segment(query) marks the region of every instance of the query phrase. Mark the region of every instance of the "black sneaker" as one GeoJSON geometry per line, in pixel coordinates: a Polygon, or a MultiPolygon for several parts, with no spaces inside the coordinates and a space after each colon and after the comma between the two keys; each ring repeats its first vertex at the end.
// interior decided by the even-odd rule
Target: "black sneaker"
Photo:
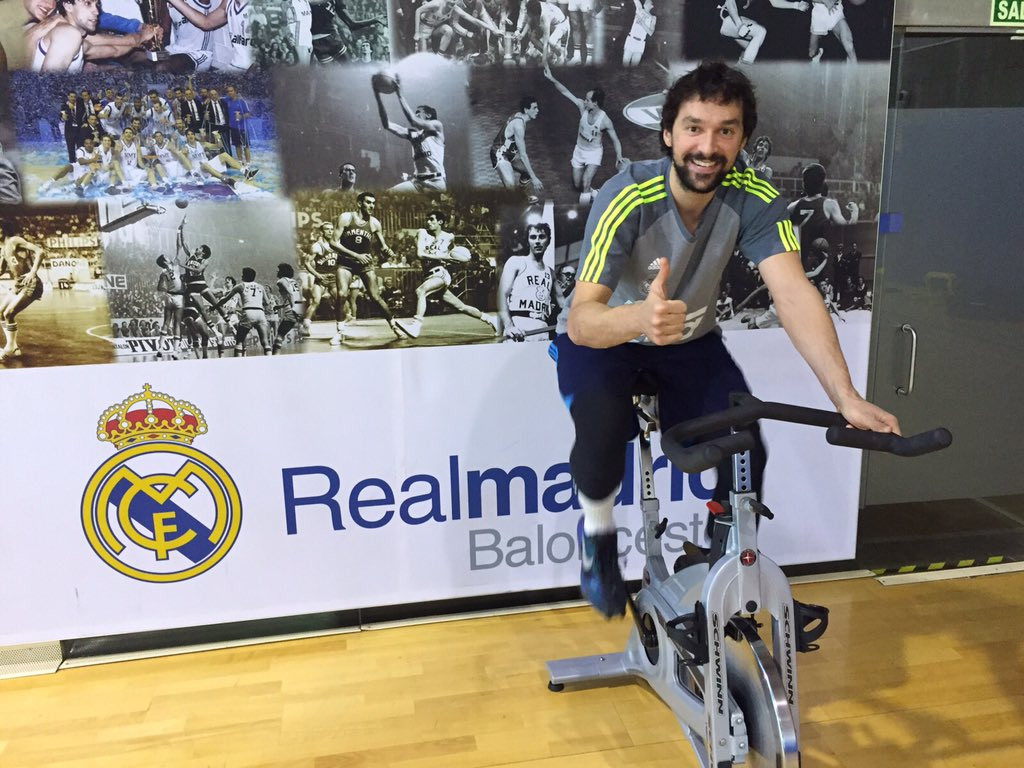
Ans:
{"type": "Polygon", "coordinates": [[[581,590],[583,595],[596,609],[607,617],[624,616],[626,611],[627,591],[619,566],[618,558],[617,535],[615,531],[592,535],[582,533],[581,554],[581,590]]]}

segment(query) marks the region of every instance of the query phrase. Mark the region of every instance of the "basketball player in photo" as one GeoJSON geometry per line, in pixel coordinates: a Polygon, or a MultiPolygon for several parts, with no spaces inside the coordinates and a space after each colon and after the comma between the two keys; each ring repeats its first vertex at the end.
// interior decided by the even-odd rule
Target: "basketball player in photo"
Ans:
{"type": "Polygon", "coordinates": [[[545,264],[544,258],[552,239],[551,226],[544,221],[527,225],[527,253],[523,255],[511,255],[503,266],[498,289],[498,311],[502,322],[504,339],[514,341],[549,341],[549,332],[552,328],[553,319],[560,309],[558,297],[555,288],[554,270],[545,264]]]}
{"type": "Polygon", "coordinates": [[[769,136],[765,135],[761,135],[751,143],[751,149],[748,153],[747,149],[741,150],[741,156],[745,160],[748,167],[758,172],[761,176],[770,181],[773,177],[774,171],[767,163],[772,151],[772,142],[769,136]]]}
{"type": "Polygon", "coordinates": [[[100,11],[99,0],[57,0],[56,7],[57,12],[55,21],[30,22],[26,29],[26,41],[31,47],[30,52],[33,71],[80,73],[86,60],[120,58],[138,49],[159,35],[159,28],[153,25],[143,25],[137,33],[126,35],[96,34],[100,11]]]}
{"type": "Polygon", "coordinates": [[[185,163],[185,156],[172,146],[162,131],[155,131],[152,142],[148,147],[148,152],[156,161],[156,169],[159,176],[169,185],[184,177],[186,173],[185,163]]]}
{"type": "Polygon", "coordinates": [[[452,17],[456,4],[455,0],[427,0],[414,10],[414,36],[415,48],[417,52],[435,52],[441,55],[447,55],[455,33],[452,23],[452,17]]]}
{"type": "Polygon", "coordinates": [[[859,207],[856,201],[850,201],[847,205],[848,219],[843,213],[839,203],[836,199],[828,196],[826,189],[826,172],[824,167],[817,163],[811,163],[802,170],[803,195],[789,204],[787,209],[797,237],[803,249],[807,249],[809,244],[815,239],[826,236],[828,224],[844,225],[857,223],[859,216],[859,207]]]}
{"type": "Polygon", "coordinates": [[[220,143],[206,142],[201,140],[194,131],[187,130],[185,144],[177,153],[187,173],[201,186],[212,178],[233,188],[237,179],[227,175],[229,169],[234,170],[246,179],[252,178],[259,169],[254,166],[247,167],[227,153],[223,151],[220,143]]]}
{"type": "Polygon", "coordinates": [[[130,187],[150,181],[149,171],[140,164],[142,159],[140,145],[133,128],[128,127],[123,130],[121,135],[114,143],[114,149],[125,184],[130,187]]]}
{"type": "MultiPolygon", "coordinates": [[[[358,209],[340,214],[336,230],[336,235],[330,246],[338,253],[337,266],[338,300],[339,306],[344,307],[347,302],[350,283],[355,275],[361,278],[371,298],[380,308],[389,327],[398,338],[409,336],[396,322],[387,303],[381,296],[371,251],[373,244],[377,244],[382,252],[390,259],[395,259],[395,253],[386,243],[379,220],[373,216],[376,206],[376,196],[368,192],[363,192],[357,198],[358,209]]],[[[344,319],[337,322],[337,333],[331,340],[332,345],[341,345],[344,319]]]]}
{"type": "Polygon", "coordinates": [[[566,61],[566,51],[571,32],[568,14],[552,2],[545,0],[526,0],[523,5],[515,36],[522,44],[522,64],[528,61],[560,64],[566,61]]]}
{"type": "Polygon", "coordinates": [[[117,93],[115,97],[101,108],[98,114],[100,124],[104,131],[113,138],[119,137],[123,128],[123,119],[125,115],[126,105],[123,94],[117,93]]]}
{"type": "Polygon", "coordinates": [[[98,167],[94,176],[94,181],[99,185],[105,188],[106,194],[114,194],[120,191],[125,185],[125,180],[121,169],[120,162],[114,150],[113,138],[109,135],[104,135],[101,139],[97,151],[98,167]]]}
{"type": "Polygon", "coordinates": [[[245,0],[223,0],[218,7],[207,13],[201,12],[189,4],[188,0],[167,0],[170,6],[177,10],[186,20],[200,30],[210,32],[226,27],[225,37],[230,50],[229,55],[218,59],[216,47],[211,63],[212,69],[234,72],[248,71],[253,63],[252,36],[249,3],[245,0]]]}
{"type": "Polygon", "coordinates": [[[261,347],[265,356],[271,354],[271,340],[266,311],[267,297],[264,287],[256,278],[256,271],[250,267],[243,267],[241,274],[241,282],[234,286],[213,305],[218,311],[234,296],[240,297],[239,318],[235,333],[234,357],[244,356],[246,340],[250,331],[255,330],[261,347]]]}
{"type": "MultiPolygon", "coordinates": [[[[168,55],[167,61],[162,63],[161,68],[177,74],[187,74],[197,72],[209,72],[218,40],[224,31],[212,33],[195,25],[177,8],[169,5],[167,9],[170,25],[169,44],[164,48],[168,55]]],[[[197,12],[206,15],[212,11],[215,0],[183,0],[197,12]]]]}
{"type": "Polygon", "coordinates": [[[384,19],[373,17],[358,21],[352,18],[347,11],[344,0],[309,0],[312,14],[311,27],[312,57],[315,63],[323,65],[334,63],[342,63],[356,58],[349,49],[346,32],[339,25],[344,23],[348,33],[359,33],[375,26],[383,27],[387,24],[384,19]]]}
{"type": "Polygon", "coordinates": [[[216,308],[218,313],[225,323],[230,323],[229,317],[222,309],[207,282],[205,271],[212,254],[210,247],[206,243],[201,244],[193,250],[189,249],[184,240],[184,233],[187,217],[183,216],[177,229],[176,242],[176,256],[185,255],[184,270],[184,276],[186,295],[197,294],[207,301],[210,305],[216,308]]]}
{"type": "Polygon", "coordinates": [[[638,66],[643,56],[648,38],[654,35],[657,22],[657,17],[654,12],[654,0],[633,0],[635,11],[633,23],[623,45],[623,67],[638,66]]]}
{"type": "Polygon", "coordinates": [[[819,63],[823,54],[824,50],[821,46],[821,38],[826,37],[830,34],[834,35],[841,45],[847,56],[847,61],[853,63],[857,62],[857,56],[855,51],[853,35],[848,23],[845,18],[843,0],[811,0],[811,15],[809,49],[808,56],[813,63],[819,63]]]}
{"type": "Polygon", "coordinates": [[[72,171],[73,189],[78,196],[83,196],[87,187],[91,184],[95,173],[100,169],[100,161],[98,151],[92,135],[84,137],[82,146],[78,147],[76,151],[76,161],[72,171]]]}
{"type": "Polygon", "coordinates": [[[309,335],[313,319],[325,293],[333,303],[337,332],[337,344],[340,345],[345,313],[343,303],[339,297],[337,267],[337,253],[331,244],[335,237],[335,227],[333,222],[324,221],[315,229],[315,237],[310,245],[308,258],[299,262],[303,272],[312,276],[312,282],[308,289],[308,302],[304,322],[305,334],[309,335]]]}
{"type": "Polygon", "coordinates": [[[614,148],[616,157],[615,166],[617,171],[623,170],[630,161],[623,157],[621,143],[610,118],[602,108],[605,98],[604,90],[596,87],[587,91],[584,98],[579,98],[554,77],[549,67],[544,65],[544,75],[562,95],[576,106],[580,113],[575,146],[571,159],[573,186],[579,194],[579,203],[589,205],[594,193],[592,182],[603,161],[603,134],[607,134],[614,148]]]}
{"type": "Polygon", "coordinates": [[[393,191],[408,192],[446,191],[446,176],[444,166],[445,140],[443,123],[437,118],[437,110],[430,105],[420,105],[413,110],[404,96],[398,76],[379,73],[372,78],[373,89],[382,126],[387,131],[410,143],[413,156],[413,172],[410,178],[392,187],[393,191]],[[383,101],[382,89],[395,94],[404,115],[410,126],[406,127],[389,121],[387,111],[383,101]]]}
{"type": "Polygon", "coordinates": [[[211,338],[215,340],[216,348],[219,358],[223,353],[223,344],[220,336],[211,328],[202,308],[198,295],[191,293],[186,293],[184,299],[185,305],[183,311],[183,324],[193,348],[196,358],[208,359],[208,351],[211,338]]]}
{"type": "Polygon", "coordinates": [[[350,162],[345,162],[339,168],[339,174],[341,181],[338,190],[342,192],[357,192],[357,170],[354,164],[350,162]]]}
{"type": "Polygon", "coordinates": [[[289,333],[294,329],[300,329],[307,310],[306,302],[303,291],[299,283],[295,278],[294,268],[289,263],[279,263],[277,271],[277,279],[276,283],[281,299],[281,303],[276,305],[281,317],[272,346],[272,354],[279,354],[281,348],[289,333]]]}
{"type": "Polygon", "coordinates": [[[423,264],[426,273],[424,279],[416,289],[417,304],[415,314],[411,321],[396,321],[409,336],[415,338],[420,335],[426,313],[428,297],[440,291],[442,300],[455,309],[488,325],[496,335],[501,330],[495,317],[463,302],[451,291],[452,277],[445,265],[448,261],[464,263],[470,260],[471,254],[464,246],[454,246],[455,235],[442,229],[447,222],[447,216],[442,210],[429,211],[425,227],[418,230],[416,243],[417,255],[423,264]]]}
{"type": "MultiPolygon", "coordinates": [[[[720,32],[722,36],[733,39],[743,50],[738,63],[754,63],[767,35],[767,28],[748,17],[740,14],[736,0],[721,0],[721,5],[718,6],[721,19],[720,32]]],[[[773,7],[804,12],[810,9],[811,3],[807,0],[768,0],[773,7]]],[[[743,8],[747,8],[751,2],[747,2],[743,8]]]]}
{"type": "Polygon", "coordinates": [[[169,337],[173,359],[180,347],[183,317],[185,286],[178,262],[168,261],[165,255],[160,254],[155,261],[161,270],[157,285],[157,293],[163,297],[163,316],[157,346],[157,358],[162,357],[162,339],[169,337]]]}
{"type": "Polygon", "coordinates": [[[539,113],[539,103],[531,96],[524,96],[520,101],[519,111],[512,115],[501,128],[492,143],[490,154],[491,162],[503,185],[509,189],[522,189],[527,186],[532,186],[533,197],[539,197],[544,186],[534,171],[527,152],[525,138],[526,126],[529,121],[536,119],[539,113]]]}
{"type": "Polygon", "coordinates": [[[313,13],[310,0],[285,0],[283,6],[286,10],[291,39],[290,43],[294,51],[295,63],[302,65],[310,65],[313,61],[313,13]]]}
{"type": "Polygon", "coordinates": [[[2,223],[0,227],[0,274],[8,273],[14,281],[13,290],[0,298],[0,324],[5,336],[5,343],[0,352],[0,363],[14,357],[19,357],[23,354],[18,342],[18,315],[31,304],[43,296],[43,285],[38,273],[43,261],[44,249],[21,236],[9,234],[8,224],[2,223]]]}

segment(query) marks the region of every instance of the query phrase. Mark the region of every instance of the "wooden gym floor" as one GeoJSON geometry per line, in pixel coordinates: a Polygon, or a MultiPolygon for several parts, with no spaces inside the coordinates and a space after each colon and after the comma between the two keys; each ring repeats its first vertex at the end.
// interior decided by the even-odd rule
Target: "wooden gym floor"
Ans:
{"type": "MultiPolygon", "coordinates": [[[[677,723],[646,686],[631,684],[551,694],[546,687],[545,659],[620,650],[629,628],[625,621],[605,622],[585,606],[359,632],[61,670],[55,675],[0,681],[0,767],[172,768],[256,766],[295,768],[436,768],[502,766],[509,768],[679,767],[696,765],[677,723]]],[[[942,581],[884,586],[872,577],[795,585],[797,599],[831,606],[831,624],[818,652],[800,656],[804,768],[977,767],[1024,765],[1024,571],[942,581]]]]}

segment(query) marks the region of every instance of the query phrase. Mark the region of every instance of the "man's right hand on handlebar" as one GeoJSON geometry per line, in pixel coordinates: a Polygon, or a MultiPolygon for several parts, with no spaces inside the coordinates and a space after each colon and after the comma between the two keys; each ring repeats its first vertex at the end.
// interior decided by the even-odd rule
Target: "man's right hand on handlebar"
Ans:
{"type": "Polygon", "coordinates": [[[837,404],[837,409],[852,427],[877,432],[901,435],[900,426],[896,416],[866,400],[857,393],[853,392],[837,404]]]}

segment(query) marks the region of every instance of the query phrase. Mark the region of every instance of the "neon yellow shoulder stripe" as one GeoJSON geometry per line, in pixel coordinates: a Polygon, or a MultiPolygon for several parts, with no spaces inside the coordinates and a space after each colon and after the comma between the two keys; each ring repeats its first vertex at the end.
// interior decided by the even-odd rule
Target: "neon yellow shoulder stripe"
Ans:
{"type": "Polygon", "coordinates": [[[663,199],[668,196],[664,189],[665,176],[661,175],[644,182],[627,186],[615,197],[600,217],[593,233],[589,251],[580,274],[579,279],[585,282],[597,282],[604,268],[606,257],[616,230],[621,223],[637,206],[663,199]]]}
{"type": "Polygon", "coordinates": [[[777,222],[777,226],[780,238],[783,244],[788,250],[793,251],[800,252],[800,245],[793,228],[792,222],[789,219],[777,222]]]}
{"type": "Polygon", "coordinates": [[[735,187],[753,194],[766,202],[770,202],[780,194],[768,181],[757,178],[753,169],[747,169],[743,172],[732,170],[727,176],[722,185],[735,187]]]}
{"type": "Polygon", "coordinates": [[[732,177],[743,182],[746,186],[755,186],[760,188],[768,194],[774,196],[780,193],[767,179],[759,178],[753,168],[748,168],[741,172],[734,168],[729,172],[728,177],[732,177]]]}

